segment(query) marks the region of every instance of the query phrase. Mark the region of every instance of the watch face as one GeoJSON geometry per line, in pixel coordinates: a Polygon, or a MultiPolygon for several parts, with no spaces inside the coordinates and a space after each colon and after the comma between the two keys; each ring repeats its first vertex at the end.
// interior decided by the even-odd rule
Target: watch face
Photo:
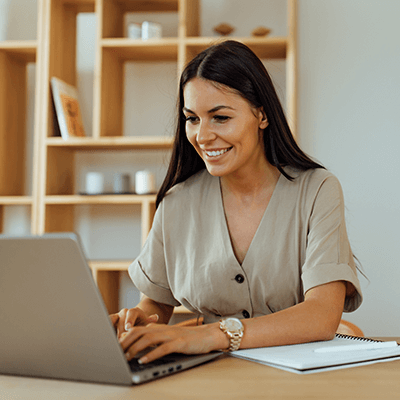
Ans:
{"type": "Polygon", "coordinates": [[[239,319],[233,318],[229,318],[225,320],[225,324],[226,328],[230,331],[236,331],[240,330],[243,326],[239,319]]]}

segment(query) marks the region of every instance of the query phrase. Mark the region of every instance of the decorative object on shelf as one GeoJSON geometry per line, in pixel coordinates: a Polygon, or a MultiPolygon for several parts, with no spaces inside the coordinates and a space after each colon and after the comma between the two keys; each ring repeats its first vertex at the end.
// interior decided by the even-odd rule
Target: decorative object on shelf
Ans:
{"type": "Polygon", "coordinates": [[[262,26],[255,28],[252,32],[252,36],[257,37],[263,37],[268,35],[271,31],[271,29],[262,26]]]}
{"type": "Polygon", "coordinates": [[[149,171],[145,170],[141,171],[136,172],[135,177],[135,192],[138,194],[148,194],[155,193],[156,189],[155,188],[155,178],[154,174],[149,171]]]}
{"type": "Polygon", "coordinates": [[[141,34],[142,40],[154,39],[158,39],[162,37],[162,28],[161,24],[147,21],[142,22],[141,34]]]}
{"type": "Polygon", "coordinates": [[[58,78],[54,77],[51,80],[51,85],[53,97],[56,113],[61,135],[63,139],[67,139],[70,137],[84,137],[85,135],[79,103],[77,90],[74,86],[70,85],[58,78]]]}
{"type": "Polygon", "coordinates": [[[229,24],[227,23],[222,23],[213,28],[215,32],[221,35],[226,36],[234,32],[235,28],[229,24]]]}
{"type": "Polygon", "coordinates": [[[90,172],[86,174],[86,193],[84,194],[94,195],[103,194],[104,190],[104,177],[102,173],[96,172],[90,172]]]}
{"type": "Polygon", "coordinates": [[[9,9],[11,1],[12,0],[0,0],[0,41],[6,40],[7,38],[7,31],[9,20],[9,9]]]}
{"type": "Polygon", "coordinates": [[[128,26],[128,38],[133,39],[141,39],[142,35],[142,29],[141,24],[137,23],[130,23],[128,26]]]}
{"type": "Polygon", "coordinates": [[[128,174],[118,173],[114,175],[113,182],[113,193],[116,194],[126,194],[130,193],[130,175],[128,174]]]}

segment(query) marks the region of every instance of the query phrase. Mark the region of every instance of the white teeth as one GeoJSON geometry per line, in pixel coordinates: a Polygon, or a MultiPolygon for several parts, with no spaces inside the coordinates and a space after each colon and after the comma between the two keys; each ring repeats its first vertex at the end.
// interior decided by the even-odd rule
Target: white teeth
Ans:
{"type": "Polygon", "coordinates": [[[230,149],[223,149],[225,150],[215,151],[206,151],[206,154],[211,157],[213,157],[221,155],[227,152],[230,149]]]}

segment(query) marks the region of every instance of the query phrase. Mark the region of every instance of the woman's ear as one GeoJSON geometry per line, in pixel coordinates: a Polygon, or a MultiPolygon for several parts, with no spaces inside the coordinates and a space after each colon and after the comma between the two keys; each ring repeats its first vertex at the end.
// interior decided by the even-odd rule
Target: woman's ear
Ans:
{"type": "Polygon", "coordinates": [[[258,109],[259,117],[259,128],[261,129],[265,129],[269,124],[266,114],[264,111],[263,107],[261,107],[258,109]]]}

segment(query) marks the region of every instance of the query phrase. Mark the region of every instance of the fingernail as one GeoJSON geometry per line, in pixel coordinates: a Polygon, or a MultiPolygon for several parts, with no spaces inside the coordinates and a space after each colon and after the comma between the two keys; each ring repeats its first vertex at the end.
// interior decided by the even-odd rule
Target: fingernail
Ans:
{"type": "Polygon", "coordinates": [[[148,360],[149,359],[145,356],[141,357],[139,360],[138,358],[138,363],[141,364],[143,364],[147,362],[148,360]]]}
{"type": "Polygon", "coordinates": [[[125,330],[128,331],[132,328],[132,324],[130,322],[125,325],[125,330]]]}

